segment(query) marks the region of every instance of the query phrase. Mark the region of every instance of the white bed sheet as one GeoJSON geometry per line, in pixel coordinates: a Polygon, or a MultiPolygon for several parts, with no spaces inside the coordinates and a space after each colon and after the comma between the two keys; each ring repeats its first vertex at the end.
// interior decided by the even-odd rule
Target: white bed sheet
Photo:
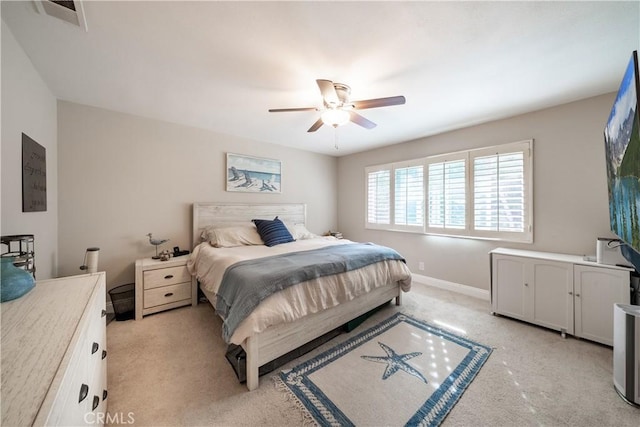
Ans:
{"type": "MultiPolygon", "coordinates": [[[[404,292],[408,292],[411,287],[411,273],[403,261],[389,260],[370,265],[356,270],[311,280],[290,287],[274,294],[263,301],[238,327],[231,338],[231,343],[240,344],[248,337],[280,323],[291,322],[302,317],[337,305],[344,302],[349,301],[378,287],[398,282],[404,292]]],[[[320,237],[312,239],[302,240],[270,247],[262,246],[245,246],[229,248],[215,248],[206,242],[196,246],[187,264],[189,271],[197,277],[203,290],[215,309],[215,296],[226,268],[239,261],[292,252],[310,250],[326,246],[354,243],[348,240],[329,237],[320,237]]]]}

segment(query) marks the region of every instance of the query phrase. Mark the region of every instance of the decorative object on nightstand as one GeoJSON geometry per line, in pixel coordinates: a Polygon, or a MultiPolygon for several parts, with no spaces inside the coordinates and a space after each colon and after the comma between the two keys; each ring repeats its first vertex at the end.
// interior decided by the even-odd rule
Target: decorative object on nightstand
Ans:
{"type": "Polygon", "coordinates": [[[171,258],[172,254],[168,249],[164,249],[166,250],[161,251],[159,255],[159,259],[162,261],[167,261],[171,258]]]}
{"type": "Polygon", "coordinates": [[[158,259],[148,258],[137,260],[135,264],[135,320],[141,320],[143,316],[187,305],[197,305],[197,281],[189,272],[186,265],[190,256],[182,256],[178,257],[172,257],[167,261],[162,261],[158,259]]]}
{"type": "Polygon", "coordinates": [[[333,231],[329,230],[326,235],[326,236],[330,236],[334,237],[338,239],[343,239],[343,237],[342,233],[337,231],[333,231]]]}
{"type": "Polygon", "coordinates": [[[169,241],[169,239],[154,239],[151,232],[146,235],[150,238],[149,239],[150,244],[155,245],[156,253],[156,255],[151,259],[160,259],[160,257],[158,253],[158,246],[169,241]]]}

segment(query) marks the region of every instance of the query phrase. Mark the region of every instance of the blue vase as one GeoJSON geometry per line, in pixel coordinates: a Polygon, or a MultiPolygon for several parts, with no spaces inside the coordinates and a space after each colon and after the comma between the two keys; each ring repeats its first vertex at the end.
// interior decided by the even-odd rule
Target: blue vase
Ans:
{"type": "Polygon", "coordinates": [[[25,270],[13,265],[13,258],[2,257],[1,259],[0,282],[0,302],[4,302],[19,298],[27,293],[36,286],[33,276],[25,270]]]}

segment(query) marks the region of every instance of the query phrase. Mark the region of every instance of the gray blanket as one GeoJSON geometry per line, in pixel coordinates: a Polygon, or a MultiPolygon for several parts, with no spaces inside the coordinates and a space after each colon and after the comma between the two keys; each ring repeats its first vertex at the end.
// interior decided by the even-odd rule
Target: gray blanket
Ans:
{"type": "Polygon", "coordinates": [[[399,260],[405,262],[404,258],[395,250],[370,243],[353,243],[297,252],[238,262],[228,267],[224,274],[217,294],[216,309],[223,317],[223,337],[227,343],[238,326],[253,310],[259,303],[274,293],[301,282],[329,275],[337,274],[357,269],[383,260],[399,260]]]}

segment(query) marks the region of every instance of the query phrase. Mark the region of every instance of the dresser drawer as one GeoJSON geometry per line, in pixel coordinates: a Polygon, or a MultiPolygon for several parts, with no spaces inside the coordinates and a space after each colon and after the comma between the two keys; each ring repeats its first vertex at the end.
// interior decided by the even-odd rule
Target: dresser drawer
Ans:
{"type": "MultiPolygon", "coordinates": [[[[179,266],[175,267],[171,267],[152,270],[144,271],[144,288],[145,290],[191,281],[191,276],[186,266],[179,266]]],[[[147,306],[145,302],[145,307],[147,306]]]]}
{"type": "Polygon", "coordinates": [[[190,299],[192,290],[190,281],[188,282],[151,289],[144,291],[144,307],[145,309],[178,301],[190,299]]]}

